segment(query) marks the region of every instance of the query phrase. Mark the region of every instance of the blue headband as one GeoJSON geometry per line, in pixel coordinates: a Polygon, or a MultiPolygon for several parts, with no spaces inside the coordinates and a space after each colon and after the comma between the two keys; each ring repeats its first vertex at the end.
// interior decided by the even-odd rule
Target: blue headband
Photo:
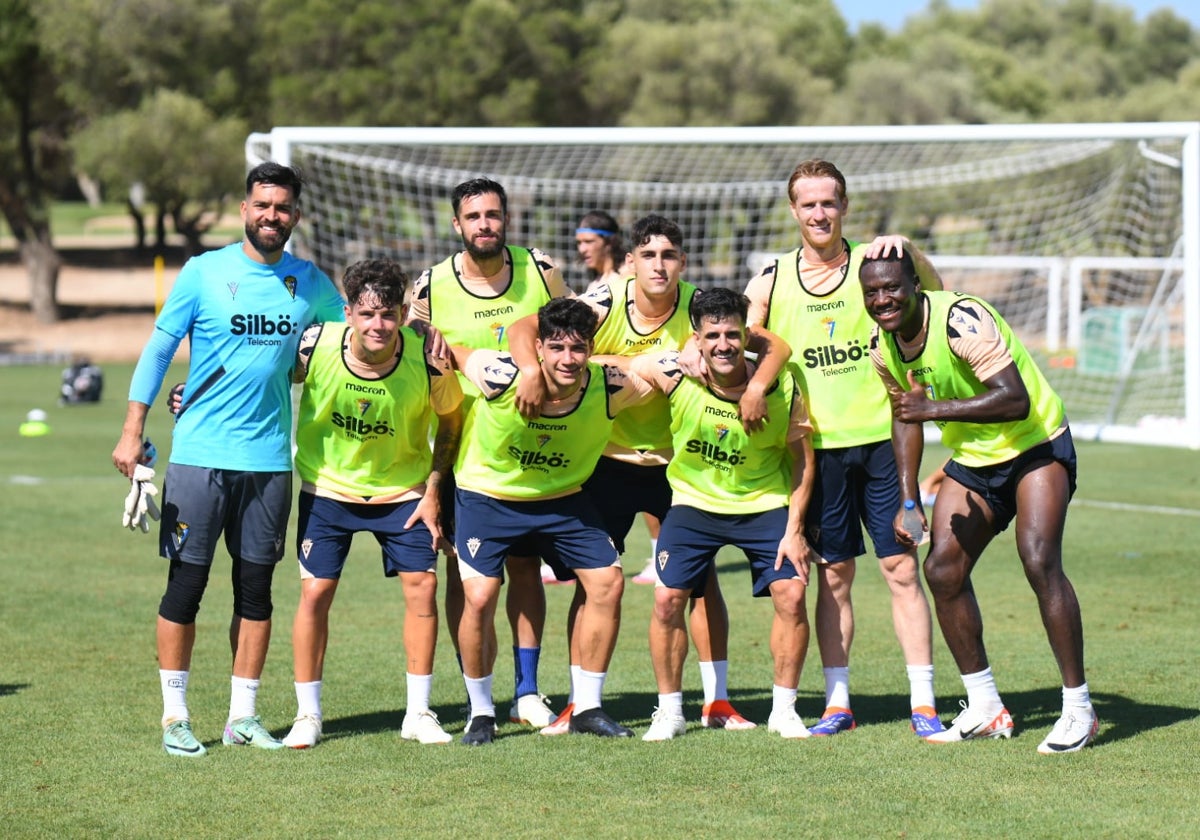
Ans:
{"type": "Polygon", "coordinates": [[[616,231],[609,231],[600,229],[585,227],[580,227],[576,229],[576,234],[587,233],[599,235],[607,238],[608,237],[615,235],[616,231]]]}

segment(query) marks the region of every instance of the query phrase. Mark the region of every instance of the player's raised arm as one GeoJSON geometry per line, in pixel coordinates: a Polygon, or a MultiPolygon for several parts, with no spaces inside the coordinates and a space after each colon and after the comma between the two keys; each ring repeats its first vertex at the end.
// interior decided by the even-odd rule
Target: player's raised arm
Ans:
{"type": "Polygon", "coordinates": [[[762,430],[768,418],[765,394],[784,369],[792,353],[790,346],[780,337],[759,326],[748,327],[747,349],[757,355],[757,365],[742,397],[739,402],[739,414],[744,427],[749,434],[762,430]]]}

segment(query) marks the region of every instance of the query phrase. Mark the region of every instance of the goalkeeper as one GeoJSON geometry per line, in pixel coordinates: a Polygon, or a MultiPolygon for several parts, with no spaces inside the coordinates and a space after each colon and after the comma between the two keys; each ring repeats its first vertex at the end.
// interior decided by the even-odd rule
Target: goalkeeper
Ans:
{"type": "Polygon", "coordinates": [[[294,168],[267,162],[249,171],[241,211],[244,241],[190,259],[180,272],[134,372],[123,430],[111,457],[118,470],[133,480],[143,455],[143,436],[147,414],[179,345],[186,335],[190,344],[189,379],[174,432],[171,455],[165,478],[159,551],[169,561],[168,580],[159,608],[156,633],[163,707],[163,748],[171,755],[197,757],[206,749],[193,732],[186,697],[197,616],[219,540],[232,556],[233,608],[230,636],[233,658],[229,714],[222,742],[271,749],[283,747],[263,726],[256,712],[256,697],[270,639],[272,575],[282,552],[291,505],[290,374],[301,332],[313,322],[342,319],[343,302],[334,284],[315,265],[287,254],[283,248],[300,217],[301,178],[294,168]]]}

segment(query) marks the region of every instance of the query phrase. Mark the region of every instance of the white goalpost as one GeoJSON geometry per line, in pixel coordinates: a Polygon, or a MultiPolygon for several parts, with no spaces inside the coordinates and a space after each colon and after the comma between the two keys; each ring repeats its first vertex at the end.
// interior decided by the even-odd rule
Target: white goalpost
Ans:
{"type": "Polygon", "coordinates": [[[509,243],[542,248],[561,265],[570,285],[580,290],[587,281],[575,258],[574,231],[580,216],[593,209],[607,210],[627,229],[638,217],[655,211],[676,220],[684,230],[692,283],[742,288],[761,264],[798,245],[798,232],[786,206],[786,179],[798,161],[829,158],[847,175],[850,206],[845,233],[854,240],[885,232],[905,234],[929,254],[950,288],[979,294],[995,304],[1025,342],[1062,396],[1077,438],[1200,448],[1200,122],[1036,125],[770,128],[382,128],[281,127],[246,139],[247,164],[270,159],[300,166],[305,175],[304,222],[297,230],[294,247],[336,279],[350,262],[369,256],[392,256],[414,276],[462,246],[451,226],[450,190],[462,180],[485,175],[503,183],[509,195],[509,243]]]}

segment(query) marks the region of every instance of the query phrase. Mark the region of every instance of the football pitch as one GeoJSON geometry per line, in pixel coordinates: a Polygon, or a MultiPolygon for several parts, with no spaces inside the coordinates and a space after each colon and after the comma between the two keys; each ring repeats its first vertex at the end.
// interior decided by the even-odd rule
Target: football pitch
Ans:
{"type": "MultiPolygon", "coordinates": [[[[131,365],[107,365],[105,399],[95,406],[57,407],[60,366],[0,367],[0,810],[4,837],[657,837],[1013,837],[1144,838],[1200,835],[1200,562],[1200,452],[1079,441],[1079,489],[1067,520],[1066,569],[1082,601],[1089,685],[1102,723],[1096,744],[1075,755],[1040,757],[1035,748],[1060,714],[1060,680],[1009,532],[997,537],[974,574],[993,671],[1017,727],[1013,740],[938,746],[922,742],[909,731],[907,684],[882,578],[870,560],[859,561],[851,687],[857,730],[830,738],[785,741],[765,731],[770,704],[769,601],[751,599],[746,561],[728,549],[720,557],[720,576],[731,616],[730,691],[735,705],[761,727],[745,733],[699,729],[700,683],[693,650],[685,667],[686,737],[660,744],[569,736],[549,738],[507,722],[493,746],[469,750],[456,742],[463,727],[464,688],[443,624],[435,669],[432,705],[456,743],[424,747],[398,738],[405,703],[400,584],[383,578],[374,540],[359,536],[334,606],[324,686],[325,738],[315,750],[273,752],[220,746],[229,693],[229,560],[220,552],[200,615],[189,693],[193,724],[210,753],[196,760],[169,757],[160,749],[160,703],[153,626],[166,574],[151,536],[120,529],[120,511],[128,483],[111,467],[110,454],[120,429],[131,365]],[[19,422],[34,407],[47,410],[51,436],[18,437],[19,422]]],[[[606,687],[607,710],[641,735],[657,702],[646,638],[652,590],[629,582],[649,551],[644,531],[636,530],[627,555],[623,628],[606,687]]],[[[299,590],[291,546],[276,575],[274,640],[258,701],[265,725],[281,737],[295,713],[289,632],[299,590]]],[[[568,688],[563,626],[572,586],[550,586],[540,687],[561,708],[568,688]]],[[[935,626],[936,689],[941,717],[948,722],[966,695],[935,626]]],[[[802,677],[798,710],[811,724],[823,708],[823,683],[814,639],[802,677]]],[[[505,716],[513,687],[507,623],[501,618],[495,692],[498,713],[505,716]]],[[[147,427],[164,457],[169,452],[170,420],[158,404],[147,427]]]]}

